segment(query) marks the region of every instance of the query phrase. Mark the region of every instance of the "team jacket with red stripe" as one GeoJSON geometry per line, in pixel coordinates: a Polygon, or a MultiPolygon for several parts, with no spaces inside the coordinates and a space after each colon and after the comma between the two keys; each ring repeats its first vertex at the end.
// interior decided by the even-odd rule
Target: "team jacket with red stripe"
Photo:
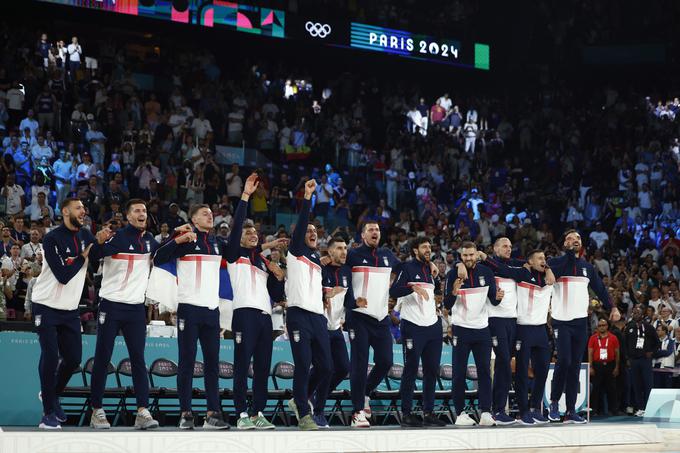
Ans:
{"type": "Polygon", "coordinates": [[[246,201],[240,200],[235,213],[233,227],[226,245],[226,260],[233,292],[233,306],[234,310],[241,308],[255,308],[271,315],[271,300],[267,285],[269,274],[267,266],[267,260],[262,256],[260,247],[248,248],[242,247],[240,243],[247,206],[246,201]]]}
{"type": "Polygon", "coordinates": [[[434,281],[429,264],[414,259],[403,263],[399,268],[399,272],[397,277],[390,288],[390,296],[396,298],[399,309],[401,319],[406,320],[419,326],[430,326],[436,323],[438,319],[434,294],[434,281]],[[427,301],[412,290],[417,286],[423,288],[428,294],[429,298],[427,301]]]}
{"type": "Polygon", "coordinates": [[[493,257],[491,262],[490,260],[479,263],[490,267],[494,273],[495,277],[496,286],[504,291],[504,297],[498,305],[488,304],[487,307],[489,317],[510,318],[515,318],[518,316],[517,309],[518,302],[517,287],[515,280],[501,276],[497,270],[497,264],[501,263],[508,266],[518,267],[522,266],[525,262],[514,259],[506,259],[498,257],[493,257]]]}
{"type": "Polygon", "coordinates": [[[341,327],[345,319],[345,307],[355,307],[355,301],[351,284],[351,268],[346,265],[338,266],[330,264],[322,267],[322,281],[324,294],[336,287],[341,287],[345,288],[344,290],[330,299],[328,306],[325,310],[325,315],[328,321],[327,325],[329,330],[336,330],[341,327]]]}
{"type": "Polygon", "coordinates": [[[103,270],[101,288],[99,292],[100,297],[115,302],[133,304],[144,303],[151,266],[151,256],[157,249],[159,245],[151,233],[140,230],[128,224],[127,226],[117,231],[113,237],[100,247],[93,247],[90,257],[94,260],[103,258],[103,270]]]}
{"type": "Polygon", "coordinates": [[[97,242],[90,231],[82,228],[75,232],[62,225],[46,234],[43,241],[44,258],[41,272],[37,279],[33,288],[32,301],[59,310],[77,310],[81,298],[85,281],[88,260],[81,256],[82,251],[90,244],[97,242]]]}
{"type": "Polygon", "coordinates": [[[155,264],[161,264],[176,259],[177,275],[177,302],[214,309],[219,307],[219,293],[220,271],[223,249],[212,234],[196,231],[197,241],[178,245],[174,240],[170,240],[157,249],[153,259],[155,264]]]}
{"type": "Polygon", "coordinates": [[[285,286],[288,307],[297,307],[318,314],[324,314],[320,257],[319,253],[306,245],[305,240],[311,206],[310,200],[304,200],[292,238],[287,256],[287,278],[285,286]]]}
{"type": "Polygon", "coordinates": [[[401,263],[391,251],[385,248],[373,248],[364,244],[348,252],[347,263],[352,269],[352,284],[355,298],[364,297],[367,301],[367,308],[353,306],[353,311],[370,316],[381,322],[387,316],[391,273],[401,263]]]}
{"type": "Polygon", "coordinates": [[[560,321],[570,321],[576,319],[588,317],[588,306],[590,302],[588,291],[589,284],[606,309],[610,309],[611,305],[607,291],[600,277],[591,264],[582,258],[577,258],[573,251],[569,250],[564,255],[547,260],[556,280],[553,286],[551,312],[553,319],[560,321]]]}
{"type": "Polygon", "coordinates": [[[488,327],[488,320],[487,297],[491,304],[496,305],[500,302],[496,300],[496,285],[493,272],[486,266],[476,266],[471,269],[467,269],[468,275],[456,297],[452,293],[454,283],[457,277],[455,266],[448,274],[446,282],[444,304],[451,312],[453,325],[473,329],[482,329],[488,327]]]}
{"type": "Polygon", "coordinates": [[[605,308],[609,309],[611,305],[608,293],[599,276],[591,264],[581,258],[576,258],[574,251],[567,251],[565,255],[547,260],[556,278],[556,282],[553,286],[551,309],[551,318],[561,321],[570,321],[576,319],[588,317],[587,311],[590,299],[587,286],[591,287],[605,308]]]}
{"type": "Polygon", "coordinates": [[[547,323],[547,318],[550,307],[550,303],[552,292],[552,286],[547,286],[545,282],[545,273],[540,272],[532,269],[531,271],[523,267],[512,267],[498,261],[494,258],[489,258],[485,261],[495,270],[495,274],[503,278],[512,280],[517,286],[517,298],[518,302],[517,311],[517,324],[522,325],[542,325],[547,323]]]}

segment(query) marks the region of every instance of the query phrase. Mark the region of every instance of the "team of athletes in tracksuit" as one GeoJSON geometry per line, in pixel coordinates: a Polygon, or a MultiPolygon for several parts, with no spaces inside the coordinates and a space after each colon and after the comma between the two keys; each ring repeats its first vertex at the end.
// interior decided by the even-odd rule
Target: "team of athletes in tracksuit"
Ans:
{"type": "MultiPolygon", "coordinates": [[[[287,330],[294,362],[293,397],[288,403],[303,431],[329,427],[324,412],[328,396],[349,374],[353,409],[351,425],[356,428],[370,428],[371,410],[369,396],[386,377],[393,364],[388,300],[395,297],[400,315],[404,365],[400,391],[403,427],[440,426],[446,424],[434,414],[435,390],[442,350],[442,329],[434,294],[437,269],[431,261],[431,244],[427,238],[416,238],[410,246],[413,259],[402,263],[389,250],[380,247],[380,225],[368,222],[361,229],[361,245],[350,250],[344,240],[335,236],[328,244],[328,256],[322,258],[317,247],[317,231],[309,219],[316,182],[312,179],[305,184],[302,208],[290,242],[285,271],[263,256],[255,225],[245,220],[248,202],[259,183],[256,173],[248,177],[234,216],[234,225],[226,244],[211,234],[213,215],[208,205],[194,205],[189,213],[191,223],[177,228],[172,238],[161,245],[146,230],[146,202],[134,198],[125,206],[128,225],[114,233],[107,226],[94,235],[84,228],[85,209],[79,199],[66,199],[62,206],[63,224],[44,237],[45,261],[33,291],[33,314],[41,348],[39,367],[43,413],[40,429],[58,429],[66,419],[58,398],[82,359],[79,306],[89,260],[103,260],[97,336],[91,383],[92,428],[111,428],[102,403],[115,338],[121,331],[128,349],[137,410],[134,428],[143,430],[159,427],[148,410],[149,388],[145,359],[145,295],[152,264],[174,263],[177,275],[177,317],[179,356],[177,378],[181,429],[195,428],[192,401],[194,365],[199,341],[202,348],[207,409],[203,429],[229,429],[222,415],[219,394],[219,277],[221,261],[225,260],[233,290],[234,400],[238,429],[271,429],[275,426],[264,417],[272,352],[272,308],[268,280],[284,281],[287,298],[287,330]],[[422,363],[422,418],[412,412],[413,390],[422,363]],[[247,406],[248,376],[252,381],[252,403],[247,406]],[[352,345],[348,355],[343,331],[352,345]],[[373,366],[368,371],[370,347],[373,366]]],[[[581,246],[579,233],[570,230],[564,239],[565,255],[547,261],[542,251],[531,251],[525,263],[510,259],[511,241],[501,237],[494,246],[494,256],[488,257],[470,241],[461,245],[461,263],[447,276],[443,304],[450,310],[453,322],[453,397],[457,426],[515,424],[506,411],[511,376],[510,363],[513,347],[517,358],[515,384],[522,424],[532,425],[561,419],[557,403],[564,392],[568,408],[563,421],[570,423],[586,422],[574,411],[590,287],[609,309],[610,303],[602,282],[590,264],[576,255],[581,246]],[[558,355],[547,420],[540,409],[549,360],[547,325],[550,308],[558,355]],[[465,383],[470,351],[476,364],[481,414],[478,422],[465,412],[465,383]],[[534,372],[533,389],[528,400],[529,360],[534,372]],[[495,353],[495,375],[492,387],[490,363],[492,349],[495,353]]]]}

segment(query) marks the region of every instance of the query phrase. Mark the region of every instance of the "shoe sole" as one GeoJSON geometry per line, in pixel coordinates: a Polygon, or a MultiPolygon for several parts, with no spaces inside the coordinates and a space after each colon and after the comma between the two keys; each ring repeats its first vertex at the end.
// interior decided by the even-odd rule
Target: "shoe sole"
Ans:
{"type": "Polygon", "coordinates": [[[110,424],[109,426],[100,426],[92,424],[90,424],[90,427],[97,430],[104,430],[109,429],[111,428],[110,424]]]}
{"type": "Polygon", "coordinates": [[[229,429],[229,426],[227,425],[219,427],[211,425],[207,425],[205,424],[201,427],[205,430],[222,430],[229,429]]]}
{"type": "Polygon", "coordinates": [[[544,424],[548,424],[551,422],[548,420],[538,420],[534,418],[534,423],[542,425],[544,424]]]}
{"type": "Polygon", "coordinates": [[[177,427],[181,430],[194,430],[195,426],[188,426],[184,427],[182,426],[177,427]]]}
{"type": "Polygon", "coordinates": [[[476,426],[478,425],[475,423],[454,423],[455,426],[461,426],[465,427],[476,426]]]}
{"type": "Polygon", "coordinates": [[[276,428],[273,424],[272,426],[260,427],[255,426],[254,428],[257,430],[272,430],[276,428]]]}
{"type": "Polygon", "coordinates": [[[60,430],[62,429],[61,426],[57,426],[55,427],[40,423],[38,427],[39,429],[48,430],[60,430]]]}
{"type": "Polygon", "coordinates": [[[556,418],[549,416],[548,417],[549,422],[558,422],[562,419],[560,417],[556,418]]]}
{"type": "Polygon", "coordinates": [[[587,422],[586,420],[579,422],[580,421],[566,420],[562,423],[567,424],[587,424],[587,422]]]}
{"type": "Polygon", "coordinates": [[[359,424],[354,425],[354,424],[350,426],[352,427],[350,428],[365,429],[370,428],[371,426],[370,424],[362,425],[357,425],[359,424]]]}
{"type": "Polygon", "coordinates": [[[257,427],[253,425],[249,426],[237,426],[236,429],[239,430],[244,431],[257,429],[257,427]]]}
{"type": "Polygon", "coordinates": [[[317,430],[320,428],[317,426],[315,427],[300,427],[299,429],[302,431],[312,431],[317,430]]]}
{"type": "Polygon", "coordinates": [[[520,425],[525,426],[532,426],[536,425],[536,422],[533,422],[529,423],[521,420],[517,423],[520,425]]]}
{"type": "Polygon", "coordinates": [[[152,424],[154,425],[147,426],[135,425],[134,428],[136,430],[148,430],[155,429],[159,427],[159,424],[152,424]]]}
{"type": "Polygon", "coordinates": [[[517,423],[517,421],[515,420],[511,421],[504,422],[498,421],[497,422],[496,420],[495,425],[502,426],[507,426],[512,425],[517,423]]]}

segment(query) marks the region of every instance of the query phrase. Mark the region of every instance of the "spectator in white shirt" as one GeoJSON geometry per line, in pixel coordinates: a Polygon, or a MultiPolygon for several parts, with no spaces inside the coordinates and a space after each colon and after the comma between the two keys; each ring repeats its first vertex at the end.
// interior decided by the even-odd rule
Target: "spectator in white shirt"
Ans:
{"type": "Polygon", "coordinates": [[[67,52],[69,60],[69,70],[71,78],[73,78],[75,72],[79,69],[81,65],[82,55],[82,48],[78,42],[78,38],[74,36],[72,39],[71,44],[69,44],[67,48],[67,52]]]}
{"type": "Polygon", "coordinates": [[[140,164],[135,171],[134,176],[138,178],[139,188],[141,190],[149,190],[151,180],[160,181],[161,177],[159,169],[152,163],[150,159],[146,159],[146,161],[140,164]]]}
{"type": "Polygon", "coordinates": [[[680,280],[680,271],[677,265],[674,264],[673,257],[669,255],[664,257],[664,265],[662,265],[661,269],[663,273],[665,280],[670,280],[671,278],[677,281],[680,280]]]}
{"type": "Polygon", "coordinates": [[[240,199],[243,187],[243,183],[242,179],[239,175],[239,165],[235,163],[232,166],[231,171],[225,175],[225,179],[227,192],[227,195],[230,200],[232,206],[236,206],[240,199]]]}
{"type": "Polygon", "coordinates": [[[452,100],[449,96],[449,93],[446,93],[438,99],[440,102],[441,108],[442,106],[447,113],[451,110],[453,104],[452,100]]]}
{"type": "Polygon", "coordinates": [[[32,229],[30,232],[30,242],[23,245],[21,249],[20,256],[24,259],[30,261],[36,261],[39,254],[42,255],[43,251],[42,245],[40,242],[40,232],[36,229],[32,229]]]}
{"type": "Polygon", "coordinates": [[[20,116],[23,112],[25,97],[25,93],[21,86],[16,80],[12,85],[12,87],[7,91],[6,96],[8,112],[12,120],[16,125],[16,122],[20,120],[20,116]]]}
{"type": "Polygon", "coordinates": [[[25,214],[30,217],[31,221],[38,221],[42,219],[47,216],[51,219],[54,219],[54,212],[51,206],[48,205],[46,201],[46,196],[44,192],[38,192],[37,202],[31,203],[24,211],[25,214]]]}
{"type": "Polygon", "coordinates": [[[611,269],[609,261],[603,258],[602,252],[599,248],[594,255],[594,263],[599,272],[607,277],[611,278],[611,269]]]}
{"type": "Polygon", "coordinates": [[[426,135],[427,131],[424,126],[423,117],[419,110],[414,105],[407,113],[406,115],[408,119],[408,128],[409,132],[413,134],[419,131],[422,135],[426,135]]]}
{"type": "Polygon", "coordinates": [[[98,128],[97,123],[93,122],[90,125],[90,129],[86,132],[85,137],[86,141],[90,144],[90,152],[92,157],[93,163],[100,167],[102,166],[104,162],[106,137],[98,128]]]}
{"type": "Polygon", "coordinates": [[[39,128],[39,123],[34,117],[34,113],[33,109],[29,109],[27,113],[27,117],[22,120],[19,126],[19,130],[23,131],[28,128],[30,131],[32,137],[36,137],[37,132],[39,128]]]}
{"type": "Polygon", "coordinates": [[[4,197],[6,198],[6,215],[15,215],[24,210],[24,197],[25,193],[23,188],[14,182],[16,178],[14,173],[8,173],[5,185],[0,193],[4,197]]]}
{"type": "Polygon", "coordinates": [[[596,245],[599,250],[608,242],[609,238],[608,234],[602,229],[602,223],[598,221],[596,224],[596,229],[590,233],[589,237],[596,245]]]}
{"type": "Polygon", "coordinates": [[[37,136],[37,142],[31,150],[31,155],[34,167],[40,164],[41,160],[45,157],[49,162],[53,156],[53,152],[51,148],[47,143],[42,135],[37,136]]]}
{"type": "Polygon", "coordinates": [[[652,208],[652,194],[649,188],[648,184],[643,184],[642,189],[638,191],[638,198],[639,206],[642,212],[643,220],[647,220],[647,215],[651,212],[652,208]]]}
{"type": "Polygon", "coordinates": [[[82,162],[78,166],[76,170],[76,178],[78,185],[82,185],[86,184],[89,180],[91,176],[96,176],[97,172],[96,165],[92,162],[92,158],[89,152],[85,152],[82,156],[82,162]]]}
{"type": "Polygon", "coordinates": [[[469,121],[464,124],[463,130],[463,135],[465,139],[465,152],[470,152],[468,153],[474,154],[475,150],[475,146],[477,135],[478,129],[477,124],[473,121],[469,121]]]}
{"type": "Polygon", "coordinates": [[[209,120],[207,119],[202,111],[199,112],[199,117],[194,119],[191,126],[195,134],[199,140],[204,139],[209,132],[213,132],[213,129],[209,120]]]}

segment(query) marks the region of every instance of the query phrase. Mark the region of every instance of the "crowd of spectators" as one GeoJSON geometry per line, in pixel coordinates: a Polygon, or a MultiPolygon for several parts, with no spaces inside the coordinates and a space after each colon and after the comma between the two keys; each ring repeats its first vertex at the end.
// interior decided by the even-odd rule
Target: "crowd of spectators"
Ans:
{"type": "MultiPolygon", "coordinates": [[[[161,57],[150,50],[142,58],[111,40],[43,35],[31,38],[5,24],[2,32],[7,38],[0,68],[0,140],[3,151],[0,173],[3,253],[0,317],[12,320],[30,319],[30,290],[42,263],[41,237],[61,222],[59,204],[67,196],[78,196],[88,209],[86,227],[95,230],[107,223],[115,230],[126,223],[122,208],[130,197],[141,197],[149,203],[149,230],[162,241],[174,227],[186,222],[189,204],[206,202],[214,208],[216,234],[227,237],[233,209],[249,172],[258,171],[261,182],[251,201],[251,213],[265,243],[288,234],[308,177],[318,179],[314,213],[321,249],[333,234],[356,240],[356,230],[367,220],[380,222],[384,246],[408,260],[410,239],[427,235],[433,242],[433,259],[440,271],[437,295],[440,300],[444,277],[457,261],[461,242],[472,239],[489,252],[495,239],[505,235],[513,241],[513,255],[520,258],[536,247],[553,257],[561,252],[560,236],[566,228],[578,228],[585,240],[584,254],[600,272],[623,317],[610,327],[621,330],[639,304],[649,322],[677,327],[680,314],[679,272],[680,248],[680,158],[678,122],[670,121],[678,108],[677,100],[655,107],[634,93],[610,87],[575,105],[567,88],[545,84],[530,94],[518,93],[511,107],[505,99],[441,87],[441,94],[426,94],[426,87],[414,87],[408,92],[378,80],[345,73],[323,86],[314,86],[314,74],[291,74],[278,65],[220,66],[211,51],[179,48],[161,57]],[[252,169],[221,159],[222,144],[256,149],[270,164],[252,169]],[[171,75],[167,86],[157,89],[144,81],[144,68],[171,75]]],[[[92,327],[97,301],[98,263],[91,263],[82,302],[84,328],[92,327]]],[[[285,339],[284,301],[273,301],[277,306],[274,330],[285,339]]],[[[607,316],[594,300],[589,334],[596,331],[599,318],[607,316]]],[[[442,307],[443,341],[451,342],[452,332],[447,311],[442,307]]],[[[399,342],[399,315],[391,301],[390,312],[395,340],[399,342]]],[[[284,248],[270,251],[272,259],[284,263],[284,248]]],[[[150,319],[160,316],[150,308],[150,319]]]]}

